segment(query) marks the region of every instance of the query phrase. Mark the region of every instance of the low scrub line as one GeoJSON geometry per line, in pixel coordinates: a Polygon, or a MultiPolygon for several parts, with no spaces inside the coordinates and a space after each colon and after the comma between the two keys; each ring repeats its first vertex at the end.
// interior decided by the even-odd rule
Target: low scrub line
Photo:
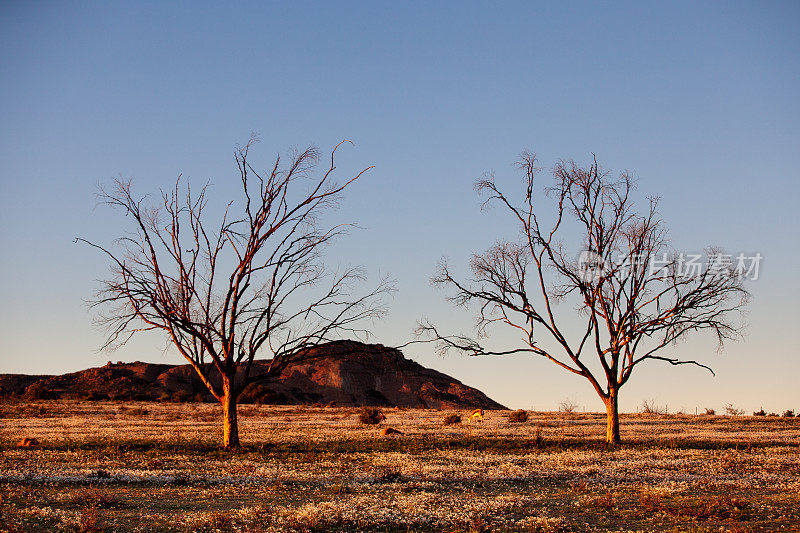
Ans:
{"type": "MultiPolygon", "coordinates": [[[[223,456],[254,454],[266,455],[303,454],[380,453],[391,452],[418,453],[432,451],[468,451],[513,453],[548,452],[557,452],[569,450],[608,451],[655,449],[699,450],[744,450],[791,446],[783,441],[737,442],[733,441],[688,439],[655,439],[631,441],[613,447],[601,439],[571,438],[530,438],[483,436],[469,436],[452,438],[422,437],[409,436],[386,439],[347,438],[343,439],[312,441],[247,443],[237,451],[223,450],[217,443],[197,440],[173,441],[141,440],[100,441],[88,440],[45,443],[29,450],[68,451],[101,451],[114,453],[155,451],[160,452],[190,452],[223,456]]],[[[0,450],[7,451],[18,449],[15,443],[5,442],[0,445],[0,450]]]]}

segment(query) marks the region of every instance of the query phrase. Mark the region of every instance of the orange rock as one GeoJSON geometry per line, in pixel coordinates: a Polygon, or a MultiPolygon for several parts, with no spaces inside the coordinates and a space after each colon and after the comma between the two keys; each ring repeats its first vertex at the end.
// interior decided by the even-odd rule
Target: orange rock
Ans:
{"type": "Polygon", "coordinates": [[[19,447],[30,447],[39,446],[40,443],[39,443],[38,439],[31,437],[25,437],[16,445],[19,447]]]}
{"type": "Polygon", "coordinates": [[[388,428],[384,428],[380,430],[380,435],[384,436],[391,435],[402,435],[404,434],[400,431],[396,429],[389,427],[388,428]]]}

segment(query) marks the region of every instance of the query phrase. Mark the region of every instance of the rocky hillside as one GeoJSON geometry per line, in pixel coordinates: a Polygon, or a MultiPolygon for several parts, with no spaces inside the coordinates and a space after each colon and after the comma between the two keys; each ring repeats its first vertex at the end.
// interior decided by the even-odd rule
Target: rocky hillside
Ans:
{"type": "MultiPolygon", "coordinates": [[[[366,405],[435,408],[472,408],[501,409],[505,408],[476,389],[465,385],[455,379],[405,358],[401,351],[375,344],[369,345],[351,341],[337,341],[315,348],[314,361],[289,367],[279,379],[247,388],[240,399],[242,403],[295,404],[320,404],[342,406],[359,406],[366,405]]],[[[138,362],[109,364],[105,366],[58,376],[33,376],[14,374],[0,374],[0,395],[34,399],[54,398],[139,400],[210,401],[214,400],[188,365],[172,365],[138,362]]],[[[268,361],[254,363],[253,376],[262,372],[268,361]]]]}

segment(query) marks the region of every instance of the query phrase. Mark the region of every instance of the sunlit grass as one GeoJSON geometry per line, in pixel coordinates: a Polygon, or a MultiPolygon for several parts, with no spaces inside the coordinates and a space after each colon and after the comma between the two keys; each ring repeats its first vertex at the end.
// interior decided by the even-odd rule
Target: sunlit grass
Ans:
{"type": "Polygon", "coordinates": [[[219,449],[218,408],[211,404],[180,404],[91,402],[2,404],[0,483],[2,527],[9,531],[466,531],[749,531],[789,527],[799,521],[800,484],[800,420],[787,418],[672,415],[624,415],[622,447],[610,448],[602,441],[605,424],[603,414],[530,412],[527,422],[509,422],[507,412],[487,412],[484,422],[443,425],[444,416],[469,414],[457,411],[383,409],[386,419],[375,425],[360,423],[358,409],[336,408],[244,406],[240,417],[244,446],[240,453],[219,449]],[[42,446],[22,449],[15,446],[21,436],[36,436],[42,446]],[[382,427],[400,428],[405,435],[387,438],[378,435],[382,427]]]}

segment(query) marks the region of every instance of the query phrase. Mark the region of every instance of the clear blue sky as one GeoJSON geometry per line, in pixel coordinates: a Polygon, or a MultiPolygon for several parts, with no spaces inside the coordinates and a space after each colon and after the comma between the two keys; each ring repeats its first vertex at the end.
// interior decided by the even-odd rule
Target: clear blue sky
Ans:
{"type": "MultiPolygon", "coordinates": [[[[459,265],[498,238],[515,234],[497,213],[481,214],[471,184],[485,171],[493,170],[508,190],[520,184],[511,164],[523,148],[537,152],[546,167],[562,157],[584,160],[594,151],[607,168],[635,172],[641,194],[659,194],[675,247],[695,251],[710,243],[765,256],[761,279],[753,283],[747,339],[716,355],[713,340],[702,337],[676,347],[672,353],[697,357],[717,369],[717,377],[697,369],[650,364],[622,390],[622,409],[634,410],[645,398],[686,410],[732,402],[747,409],[800,409],[798,312],[800,147],[800,5],[795,2],[465,3],[231,3],[3,2],[0,6],[0,303],[0,372],[55,373],[122,360],[178,361],[157,339],[142,339],[113,354],[97,354],[101,339],[82,300],[90,297],[106,266],[94,252],[71,242],[78,235],[105,242],[121,233],[125,221],[93,206],[96,186],[120,175],[133,178],[139,192],[153,191],[172,182],[180,172],[196,181],[210,180],[221,199],[235,193],[233,149],[255,130],[262,136],[255,158],[266,167],[277,152],[313,143],[326,150],[345,137],[357,143],[342,154],[343,170],[375,164],[375,170],[353,188],[336,216],[364,227],[331,253],[331,262],[355,262],[396,277],[399,288],[388,319],[375,327],[376,341],[395,345],[409,339],[415,321],[424,315],[452,330],[467,330],[472,316],[453,311],[427,281],[443,254],[459,265]]],[[[512,407],[554,408],[567,397],[594,411],[603,408],[587,383],[541,360],[524,357],[493,359],[439,358],[420,345],[406,352],[421,363],[448,372],[512,407]]]]}

